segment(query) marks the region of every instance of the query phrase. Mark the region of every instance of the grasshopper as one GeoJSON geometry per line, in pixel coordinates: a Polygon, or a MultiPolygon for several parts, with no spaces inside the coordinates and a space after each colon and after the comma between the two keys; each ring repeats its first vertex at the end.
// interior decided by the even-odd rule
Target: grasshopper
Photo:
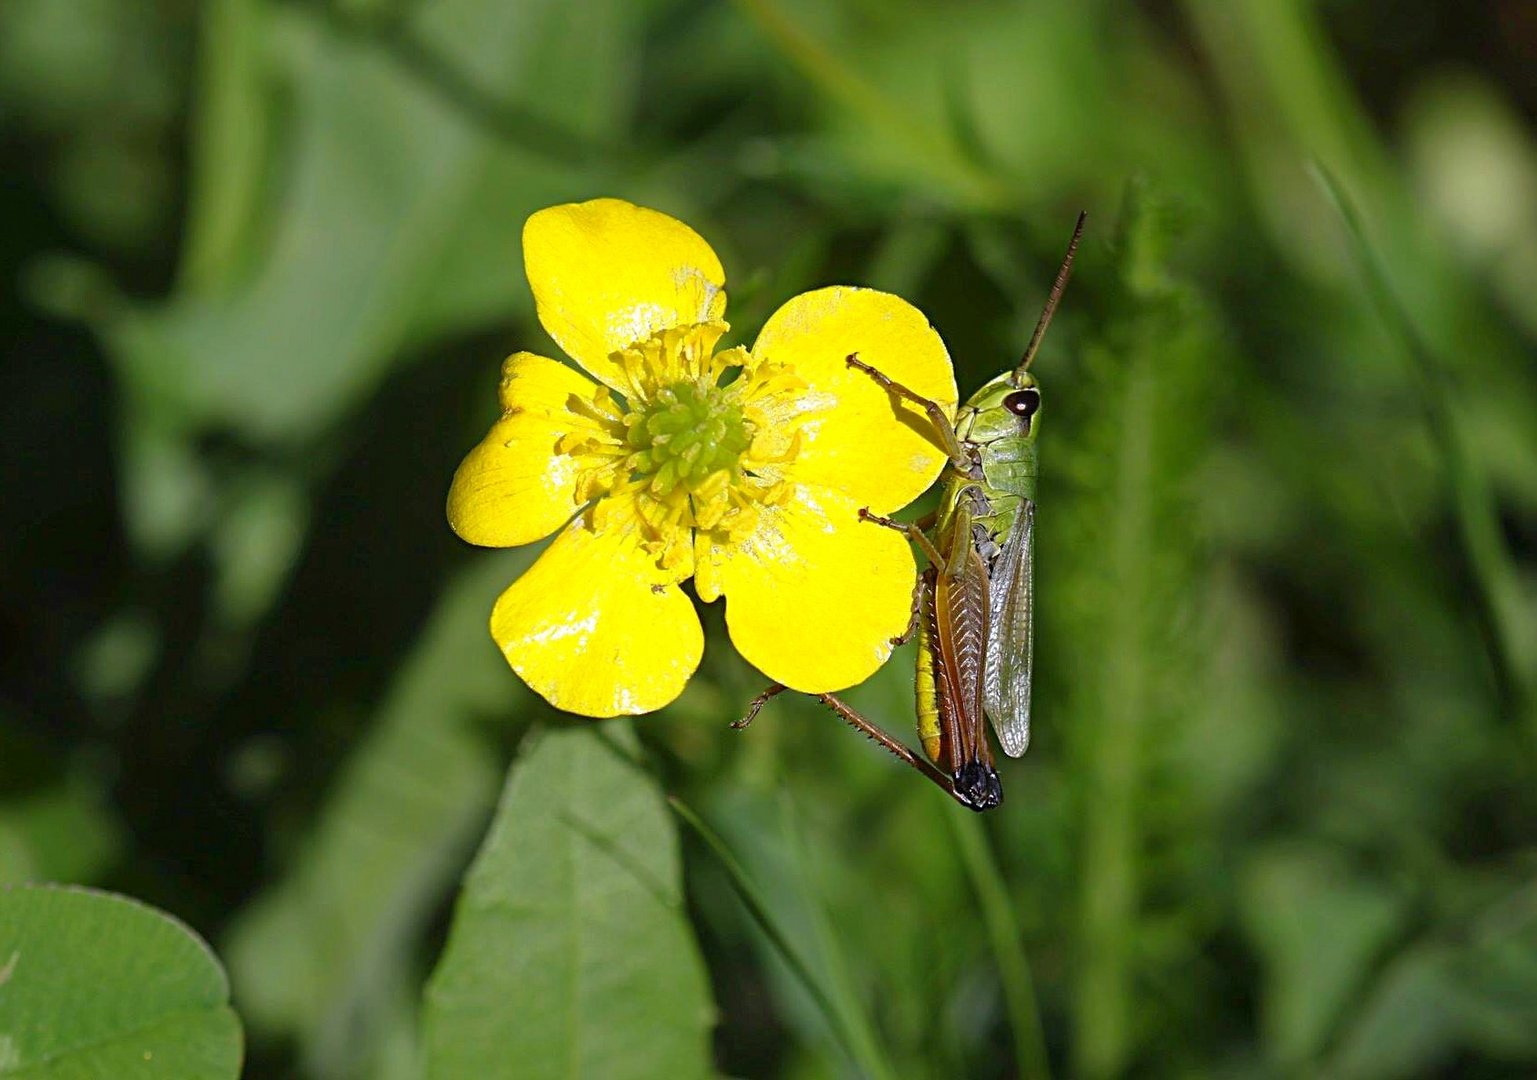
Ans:
{"type": "MultiPolygon", "coordinates": [[[[1037,324],[1019,364],[989,381],[958,409],[953,424],[940,405],[895,382],[851,353],[846,363],[875,380],[886,391],[923,409],[948,457],[940,509],[926,521],[905,524],[861,509],[860,518],[902,532],[923,551],[929,563],[916,584],[912,622],[897,644],[918,633],[917,727],[925,758],[920,756],[831,693],[816,696],[837,715],[944,789],[961,804],[979,812],[999,805],[1004,795],[981,717],[987,716],[1006,755],[1020,757],[1029,744],[1033,648],[1033,563],[1040,387],[1029,369],[1067,284],[1086,218],[1080,213],[1064,259],[1037,324]]],[[[748,713],[732,726],[744,728],[784,686],[775,683],[752,701],[748,713]]]]}

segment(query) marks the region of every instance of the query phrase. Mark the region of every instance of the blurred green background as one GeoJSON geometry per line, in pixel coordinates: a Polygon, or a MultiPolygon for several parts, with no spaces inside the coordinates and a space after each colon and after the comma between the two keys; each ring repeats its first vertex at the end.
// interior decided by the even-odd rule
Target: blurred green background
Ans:
{"type": "MultiPolygon", "coordinates": [[[[717,828],[836,1007],[821,1007],[747,913],[720,859],[682,831],[685,910],[708,970],[717,1068],[734,1076],[1512,1076],[1537,1070],[1537,17],[1523,0],[1078,2],[808,0],[6,0],[0,7],[0,270],[4,363],[0,371],[0,879],[86,882],[132,894],[187,919],[225,957],[248,1034],[248,1077],[419,1076],[421,987],[442,949],[458,881],[485,831],[503,774],[533,725],[561,722],[508,671],[484,629],[491,602],[534,553],[469,550],[446,528],[442,504],[454,466],[491,423],[500,359],[523,346],[557,355],[534,320],[518,242],[523,219],[542,205],[612,194],[683,217],[722,254],[739,342],[791,294],[840,281],[897,291],[925,310],[950,346],[963,396],[1018,356],[1080,207],[1091,216],[1077,274],[1035,369],[1044,385],[1035,745],[1004,769],[1005,806],[976,820],[808,703],[782,699],[746,734],[727,728],[764,681],[733,654],[714,606],[704,667],[678,703],[633,725],[659,780],[717,828]],[[834,1037],[840,1012],[863,1041],[834,1037]]],[[[910,739],[911,646],[850,698],[910,739]]]]}

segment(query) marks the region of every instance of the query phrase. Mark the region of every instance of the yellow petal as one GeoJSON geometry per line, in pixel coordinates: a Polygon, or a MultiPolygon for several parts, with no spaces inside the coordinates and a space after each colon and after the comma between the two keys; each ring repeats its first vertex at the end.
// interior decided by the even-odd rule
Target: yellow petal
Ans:
{"type": "MultiPolygon", "coordinates": [[[[755,361],[789,365],[808,386],[800,395],[800,407],[815,409],[801,428],[802,447],[784,474],[794,482],[824,486],[846,493],[861,505],[883,514],[905,505],[928,487],[943,466],[946,454],[922,409],[883,390],[868,374],[848,367],[846,358],[851,354],[922,396],[938,401],[953,418],[957,396],[952,365],[942,340],[921,312],[899,297],[869,289],[839,286],[809,292],[791,299],[768,320],[751,351],[755,361]]],[[[768,422],[789,422],[794,406],[783,398],[768,422]]]]}
{"type": "Polygon", "coordinates": [[[492,612],[491,632],[513,669],[527,684],[558,709],[595,718],[650,712],[675,700],[698,665],[703,647],[702,630],[691,600],[656,567],[656,560],[641,548],[632,529],[592,532],[581,518],[571,523],[529,570],[501,595],[492,612]]]}
{"type": "Polygon", "coordinates": [[[598,388],[584,376],[559,362],[529,353],[517,353],[505,361],[500,394],[506,415],[494,424],[489,434],[469,453],[456,471],[448,498],[447,514],[452,529],[466,541],[485,546],[515,546],[545,537],[569,520],[578,507],[575,494],[577,474],[585,463],[556,449],[562,437],[573,431],[592,428],[591,419],[571,412],[572,401],[590,400],[598,388]]]}
{"type": "Polygon", "coordinates": [[[891,530],[858,519],[859,502],[835,491],[800,485],[783,504],[761,507],[755,531],[744,541],[727,549],[717,546],[699,556],[698,580],[712,595],[717,587],[726,597],[726,623],[737,651],[772,679],[804,692],[832,691],[858,683],[874,672],[890,656],[892,641],[908,624],[916,572],[914,557],[905,538],[891,530]]]}
{"type": "Polygon", "coordinates": [[[662,329],[720,319],[725,309],[724,270],[710,246],[688,226],[664,214],[617,199],[605,198],[541,210],[528,218],[523,234],[525,264],[541,323],[556,342],[593,375],[610,386],[621,387],[619,368],[610,356],[662,329]]]}

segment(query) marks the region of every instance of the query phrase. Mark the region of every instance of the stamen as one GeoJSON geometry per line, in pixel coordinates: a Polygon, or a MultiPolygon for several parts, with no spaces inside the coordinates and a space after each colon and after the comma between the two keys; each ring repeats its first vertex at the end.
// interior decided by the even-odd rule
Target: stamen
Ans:
{"type": "MultiPolygon", "coordinates": [[[[708,531],[716,542],[726,542],[755,526],[761,507],[784,501],[790,491],[779,475],[799,451],[805,385],[786,364],[753,364],[742,348],[713,352],[725,324],[713,323],[667,329],[611,356],[626,392],[618,401],[611,394],[595,401],[593,412],[614,408],[604,416],[602,465],[579,475],[579,492],[598,492],[602,475],[611,500],[632,499],[643,545],[666,567],[694,555],[694,530],[708,531]]],[[[588,452],[588,445],[573,433],[562,440],[562,452],[588,452]]]]}

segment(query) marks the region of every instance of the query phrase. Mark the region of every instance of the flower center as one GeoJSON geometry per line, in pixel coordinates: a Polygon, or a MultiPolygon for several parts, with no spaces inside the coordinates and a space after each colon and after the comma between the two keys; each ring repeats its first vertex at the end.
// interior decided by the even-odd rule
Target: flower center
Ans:
{"type": "Polygon", "coordinates": [[[706,376],[681,380],[659,390],[624,417],[627,443],[633,452],[626,461],[635,479],[649,479],[651,493],[664,498],[680,488],[693,494],[714,474],[721,472],[739,475],[745,453],[753,442],[754,425],[745,417],[740,392],[735,383],[719,387],[706,376]]]}
{"type": "Polygon", "coordinates": [[[581,460],[575,490],[578,501],[594,500],[592,526],[601,529],[608,516],[622,512],[638,523],[645,547],[656,552],[662,567],[680,566],[692,556],[696,535],[705,546],[737,540],[752,530],[763,508],[781,503],[791,494],[784,470],[799,452],[802,424],[815,406],[806,403],[804,382],[786,365],[757,360],[740,347],[714,352],[725,324],[701,323],[662,330],[614,354],[617,395],[604,386],[574,408],[583,421],[560,439],[557,450],[581,460]]]}

